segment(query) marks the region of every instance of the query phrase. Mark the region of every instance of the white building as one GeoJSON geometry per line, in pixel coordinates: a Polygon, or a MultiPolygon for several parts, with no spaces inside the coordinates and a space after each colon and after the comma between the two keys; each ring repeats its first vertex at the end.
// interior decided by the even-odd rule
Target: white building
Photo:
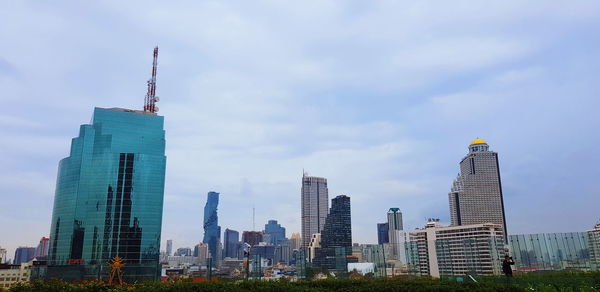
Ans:
{"type": "Polygon", "coordinates": [[[409,241],[406,246],[408,264],[410,272],[422,275],[429,275],[436,278],[447,275],[463,275],[467,274],[492,275],[501,274],[501,262],[506,252],[502,224],[489,223],[444,227],[438,221],[429,221],[425,228],[409,232],[409,241]]]}
{"type": "Polygon", "coordinates": [[[0,265],[0,291],[2,288],[7,289],[13,286],[18,283],[26,282],[30,281],[31,277],[32,261],[27,263],[23,263],[19,265],[0,265]]]}

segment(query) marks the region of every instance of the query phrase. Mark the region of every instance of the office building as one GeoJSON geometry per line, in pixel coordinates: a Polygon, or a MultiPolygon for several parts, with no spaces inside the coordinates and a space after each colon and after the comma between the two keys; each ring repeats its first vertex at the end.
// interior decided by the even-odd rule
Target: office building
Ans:
{"type": "Polygon", "coordinates": [[[126,264],[123,270],[125,282],[156,280],[160,276],[159,256],[164,190],[165,166],[165,133],[163,129],[163,117],[154,113],[116,108],[95,108],[92,123],[80,126],[79,137],[72,139],[70,156],[60,160],[50,234],[50,246],[48,256],[48,277],[69,280],[95,279],[105,276],[100,271],[110,259],[120,256],[126,264]]]}
{"type": "Polygon", "coordinates": [[[501,275],[501,261],[505,254],[504,237],[502,225],[492,223],[476,224],[446,227],[441,225],[438,220],[430,220],[424,228],[409,232],[409,240],[406,244],[406,254],[409,272],[419,275],[427,275],[437,278],[447,276],[455,276],[468,274],[487,275],[501,275]]]}
{"type": "Polygon", "coordinates": [[[596,270],[600,270],[600,222],[595,225],[593,229],[588,231],[588,237],[589,241],[588,246],[589,246],[590,258],[592,269],[596,270]]]}
{"type": "Polygon", "coordinates": [[[174,256],[192,256],[192,249],[188,247],[181,247],[183,248],[178,248],[175,253],[174,256]]]}
{"type": "Polygon", "coordinates": [[[173,241],[174,240],[170,239],[166,241],[166,252],[167,256],[171,256],[172,255],[173,247],[173,241]]]}
{"type": "Polygon", "coordinates": [[[301,194],[301,215],[302,241],[302,247],[307,247],[313,234],[320,233],[324,225],[328,210],[328,190],[326,178],[308,176],[303,172],[301,194]]]}
{"type": "Polygon", "coordinates": [[[397,251],[400,247],[400,238],[397,237],[398,233],[397,231],[403,231],[403,225],[402,214],[399,208],[390,208],[387,213],[388,224],[389,234],[389,242],[392,248],[391,249],[392,253],[390,259],[397,260],[399,259],[399,255],[397,251]]]}
{"type": "Polygon", "coordinates": [[[8,259],[7,258],[7,250],[5,248],[1,248],[0,246],[0,264],[6,263],[8,259]]]}
{"type": "Polygon", "coordinates": [[[292,250],[290,245],[290,241],[286,239],[285,239],[281,241],[275,247],[274,264],[282,263],[283,264],[287,265],[290,263],[292,254],[292,250]]]}
{"type": "Polygon", "coordinates": [[[18,265],[22,263],[26,263],[33,259],[35,256],[36,248],[32,247],[18,247],[15,251],[15,256],[13,262],[14,265],[18,265]]]}
{"type": "Polygon", "coordinates": [[[389,243],[389,224],[387,223],[378,223],[377,226],[377,232],[378,244],[382,244],[389,243]]]}
{"type": "MultiPolygon", "coordinates": [[[[267,224],[265,224],[264,235],[269,235],[270,239],[268,243],[275,245],[282,241],[286,239],[285,232],[285,228],[278,224],[277,220],[269,220],[267,224]]],[[[263,239],[266,243],[267,241],[263,239]]]]}
{"type": "Polygon", "coordinates": [[[204,208],[204,234],[203,243],[206,243],[208,245],[210,256],[215,259],[219,258],[218,257],[218,249],[220,241],[221,233],[221,228],[218,224],[218,218],[217,211],[219,199],[219,193],[210,191],[207,195],[207,200],[206,204],[204,208]]]}
{"type": "Polygon", "coordinates": [[[209,252],[208,249],[208,245],[204,243],[198,243],[194,248],[193,256],[197,258],[198,258],[198,263],[201,264],[206,264],[209,252]]]}
{"type": "Polygon", "coordinates": [[[234,230],[229,229],[225,229],[224,236],[224,251],[223,253],[225,258],[238,258],[238,251],[240,247],[239,234],[239,232],[234,230]]]}
{"type": "Polygon", "coordinates": [[[0,290],[9,289],[19,283],[28,283],[31,279],[31,275],[33,263],[24,262],[20,264],[0,264],[0,290]]]}
{"type": "Polygon", "coordinates": [[[505,236],[507,236],[506,221],[498,158],[498,153],[489,150],[489,146],[486,141],[478,138],[471,142],[469,146],[469,153],[460,161],[460,173],[454,182],[449,195],[450,216],[452,225],[463,225],[487,223],[491,223],[500,224],[503,228],[505,236]]]}
{"type": "Polygon", "coordinates": [[[42,260],[46,258],[48,252],[49,246],[49,238],[45,237],[42,237],[36,249],[34,257],[38,259],[38,260],[42,260]]]}
{"type": "Polygon", "coordinates": [[[296,250],[300,249],[301,245],[301,241],[302,241],[301,237],[299,233],[292,233],[291,237],[290,238],[290,247],[292,250],[296,250]]]}
{"type": "Polygon", "coordinates": [[[326,268],[332,270],[345,271],[347,267],[348,259],[352,254],[351,214],[350,201],[350,197],[342,195],[332,198],[332,204],[321,234],[320,245],[322,247],[316,249],[313,261],[313,265],[317,267],[326,268]]]}
{"type": "Polygon", "coordinates": [[[539,271],[580,270],[591,270],[590,255],[589,236],[588,232],[569,232],[567,233],[522,234],[509,236],[509,241],[513,258],[515,262],[514,269],[522,272],[539,271]]]}
{"type": "Polygon", "coordinates": [[[251,246],[257,245],[261,242],[263,241],[263,233],[259,231],[243,231],[242,236],[242,243],[246,243],[250,245],[251,246]]]}

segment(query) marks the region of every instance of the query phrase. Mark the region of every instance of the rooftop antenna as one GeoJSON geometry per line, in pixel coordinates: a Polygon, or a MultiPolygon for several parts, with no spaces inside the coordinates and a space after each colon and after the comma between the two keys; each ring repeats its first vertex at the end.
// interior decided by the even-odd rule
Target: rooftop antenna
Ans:
{"type": "Polygon", "coordinates": [[[158,112],[158,107],[154,104],[159,101],[159,98],[155,95],[156,91],[156,82],[157,66],[158,50],[158,46],[155,46],[153,53],[153,63],[151,77],[147,82],[148,87],[146,96],[145,97],[144,112],[154,113],[158,112]]]}

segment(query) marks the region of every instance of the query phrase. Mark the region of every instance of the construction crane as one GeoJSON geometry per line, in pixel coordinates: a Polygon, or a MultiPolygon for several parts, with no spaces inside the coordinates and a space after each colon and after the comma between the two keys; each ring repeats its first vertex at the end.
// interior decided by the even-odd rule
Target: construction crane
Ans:
{"type": "Polygon", "coordinates": [[[156,113],[160,109],[154,104],[159,101],[159,98],[155,95],[156,91],[156,82],[157,66],[158,50],[158,46],[154,48],[153,55],[153,63],[151,77],[147,82],[147,93],[145,97],[144,112],[156,113]]]}

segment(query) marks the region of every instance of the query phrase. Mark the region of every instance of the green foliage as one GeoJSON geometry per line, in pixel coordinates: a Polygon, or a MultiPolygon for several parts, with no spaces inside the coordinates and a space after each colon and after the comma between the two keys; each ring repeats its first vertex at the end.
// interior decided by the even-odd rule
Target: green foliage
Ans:
{"type": "MultiPolygon", "coordinates": [[[[194,283],[189,281],[169,282],[149,282],[137,284],[128,284],[121,286],[110,286],[100,281],[87,281],[71,283],[56,280],[17,285],[9,290],[17,292],[36,292],[40,291],[57,292],[61,291],[74,292],[86,291],[103,292],[113,292],[130,291],[134,292],[201,291],[303,291],[392,291],[463,291],[467,292],[518,291],[562,292],[579,291],[587,292],[600,291],[600,272],[578,272],[566,273],[516,275],[511,278],[503,277],[477,277],[478,282],[458,282],[451,280],[443,280],[426,277],[410,278],[376,278],[366,277],[355,279],[344,279],[304,280],[293,282],[288,280],[270,281],[229,281],[194,283]]],[[[312,273],[325,271],[315,269],[310,272],[312,273]]]]}
{"type": "Polygon", "coordinates": [[[167,283],[163,282],[150,282],[139,284],[131,284],[118,287],[108,285],[99,281],[92,282],[68,283],[59,281],[39,282],[28,284],[23,284],[12,288],[11,291],[26,292],[48,291],[52,292],[65,291],[71,292],[86,291],[113,291],[117,292],[124,291],[144,291],[155,292],[178,291],[273,291],[401,291],[463,291],[467,292],[478,291],[526,291],[525,289],[510,285],[491,283],[461,283],[423,277],[416,279],[367,279],[351,280],[329,279],[314,281],[250,281],[228,282],[206,282],[202,283],[180,282],[167,283]]]}
{"type": "Polygon", "coordinates": [[[517,275],[511,278],[503,277],[477,277],[478,281],[486,283],[509,283],[517,286],[526,288],[530,291],[600,291],[600,272],[579,272],[565,272],[543,273],[533,273],[517,275]]]}

